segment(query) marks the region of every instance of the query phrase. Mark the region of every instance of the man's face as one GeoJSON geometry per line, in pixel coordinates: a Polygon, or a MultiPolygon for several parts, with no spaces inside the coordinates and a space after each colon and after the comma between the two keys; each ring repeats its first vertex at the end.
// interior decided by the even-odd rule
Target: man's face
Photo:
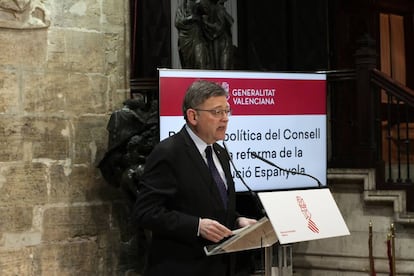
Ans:
{"type": "Polygon", "coordinates": [[[228,122],[229,120],[229,113],[223,112],[216,114],[211,110],[217,110],[222,111],[229,110],[229,106],[227,100],[225,96],[216,96],[208,99],[202,104],[194,109],[188,110],[187,116],[189,120],[189,123],[193,126],[193,130],[202,140],[208,144],[211,144],[219,140],[224,140],[228,122]]]}

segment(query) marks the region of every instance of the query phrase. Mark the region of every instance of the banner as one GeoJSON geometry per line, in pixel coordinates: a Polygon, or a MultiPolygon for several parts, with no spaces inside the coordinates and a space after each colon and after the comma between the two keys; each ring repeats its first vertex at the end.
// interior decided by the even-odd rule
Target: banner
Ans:
{"type": "Polygon", "coordinates": [[[237,192],[248,191],[238,177],[242,177],[252,190],[259,191],[267,191],[315,187],[319,184],[314,178],[318,179],[321,185],[326,185],[326,169],[327,165],[326,140],[326,78],[325,74],[309,73],[279,73],[224,71],[212,70],[207,71],[199,70],[180,70],[160,69],[159,73],[160,135],[161,140],[179,131],[185,123],[182,112],[182,101],[186,91],[194,80],[203,79],[218,83],[229,92],[228,102],[232,111],[225,140],[227,146],[238,173],[232,170],[237,192]],[[274,163],[281,168],[274,167],[256,158],[252,152],[274,163]]]}

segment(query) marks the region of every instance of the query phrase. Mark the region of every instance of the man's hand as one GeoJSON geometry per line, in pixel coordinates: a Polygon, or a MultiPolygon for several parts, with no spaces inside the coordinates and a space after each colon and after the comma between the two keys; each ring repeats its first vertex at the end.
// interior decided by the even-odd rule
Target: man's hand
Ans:
{"type": "Polygon", "coordinates": [[[258,221],[257,220],[244,217],[239,217],[236,222],[237,222],[238,227],[240,228],[250,225],[254,224],[258,221]]]}
{"type": "Polygon", "coordinates": [[[214,220],[208,219],[201,219],[200,222],[199,228],[201,237],[213,242],[218,242],[224,238],[228,237],[228,236],[232,235],[232,231],[223,225],[218,222],[214,220]]]}

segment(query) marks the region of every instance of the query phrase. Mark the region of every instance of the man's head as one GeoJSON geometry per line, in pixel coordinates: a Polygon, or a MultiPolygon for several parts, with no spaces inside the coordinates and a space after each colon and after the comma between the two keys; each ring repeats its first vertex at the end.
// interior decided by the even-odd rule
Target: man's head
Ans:
{"type": "Polygon", "coordinates": [[[182,106],[184,117],[186,119],[187,123],[197,136],[207,143],[211,144],[219,140],[223,140],[225,138],[225,134],[230,113],[230,109],[227,100],[227,92],[219,85],[215,83],[203,80],[197,80],[188,88],[182,106]]]}

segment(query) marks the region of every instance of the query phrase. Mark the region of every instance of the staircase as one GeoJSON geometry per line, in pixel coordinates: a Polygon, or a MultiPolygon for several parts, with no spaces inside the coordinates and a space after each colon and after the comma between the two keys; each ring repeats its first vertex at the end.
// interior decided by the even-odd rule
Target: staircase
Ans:
{"type": "Polygon", "coordinates": [[[372,223],[373,235],[373,253],[376,276],[389,275],[389,262],[387,254],[387,237],[390,232],[391,224],[395,225],[395,243],[396,275],[414,275],[414,213],[407,212],[405,207],[406,199],[405,190],[375,190],[375,169],[328,169],[328,185],[350,231],[351,235],[342,237],[338,237],[298,243],[293,245],[293,270],[295,276],[348,276],[369,275],[370,268],[368,244],[369,234],[369,224],[372,223]]]}
{"type": "Polygon", "coordinates": [[[375,204],[392,205],[394,214],[393,217],[395,223],[414,226],[414,212],[406,212],[406,192],[403,190],[377,190],[375,183],[375,169],[328,169],[328,181],[330,180],[335,183],[341,182],[345,180],[353,182],[361,182],[364,202],[369,205],[370,203],[375,204]]]}

